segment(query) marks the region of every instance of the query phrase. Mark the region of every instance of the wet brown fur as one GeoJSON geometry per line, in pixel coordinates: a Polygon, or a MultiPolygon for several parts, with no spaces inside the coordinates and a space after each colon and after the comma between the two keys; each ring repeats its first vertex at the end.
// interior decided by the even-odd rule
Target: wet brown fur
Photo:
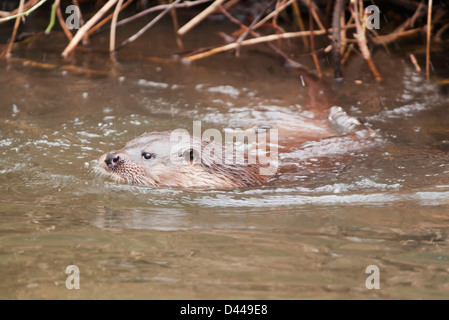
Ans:
{"type": "Polygon", "coordinates": [[[171,131],[165,132],[146,133],[129,142],[121,149],[113,152],[121,157],[116,166],[108,166],[105,162],[106,154],[99,159],[100,172],[118,181],[137,184],[160,186],[170,186],[186,188],[191,187],[239,188],[263,184],[273,175],[261,174],[261,165],[257,163],[236,163],[235,156],[244,156],[233,148],[213,142],[198,139],[190,136],[191,141],[185,143],[168,153],[166,149],[162,154],[157,150],[161,144],[170,148],[170,137],[171,131]],[[137,159],[142,152],[151,152],[155,154],[155,161],[141,159],[137,159]],[[176,162],[169,158],[174,155],[176,162]],[[220,152],[210,151],[221,149],[221,158],[220,152]],[[175,158],[178,153],[179,160],[175,158]],[[193,158],[189,157],[192,152],[193,158]]]}

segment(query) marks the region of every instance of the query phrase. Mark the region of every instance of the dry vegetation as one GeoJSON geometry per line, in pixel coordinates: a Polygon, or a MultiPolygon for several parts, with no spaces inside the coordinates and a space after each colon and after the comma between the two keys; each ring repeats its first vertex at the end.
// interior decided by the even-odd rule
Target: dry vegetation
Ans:
{"type": "MultiPolygon", "coordinates": [[[[359,54],[366,60],[368,69],[379,82],[383,79],[371,57],[371,51],[378,46],[382,46],[388,52],[388,46],[403,39],[412,37],[425,39],[426,47],[426,75],[430,76],[430,52],[432,43],[443,42],[449,28],[449,7],[442,1],[424,0],[420,2],[412,0],[375,1],[346,0],[264,0],[256,1],[234,0],[162,0],[158,1],[138,0],[100,0],[86,8],[86,0],[65,1],[61,0],[10,0],[17,8],[10,11],[0,11],[0,22],[12,28],[10,40],[1,53],[2,58],[11,58],[17,38],[19,25],[36,15],[44,13],[48,15],[48,8],[51,3],[50,23],[44,33],[54,32],[56,20],[66,37],[67,44],[61,55],[66,58],[79,46],[89,46],[89,41],[95,41],[95,37],[99,32],[109,31],[109,50],[112,54],[126,46],[132,46],[132,43],[164,17],[169,16],[172,20],[175,31],[173,35],[180,50],[184,50],[183,37],[211,15],[222,15],[236,26],[236,31],[230,35],[222,32],[216,42],[221,44],[211,48],[200,48],[185,52],[180,59],[190,62],[209,57],[222,52],[233,51],[238,56],[242,47],[265,44],[284,59],[290,67],[307,69],[298,58],[304,56],[291,51],[285,51],[282,44],[285,39],[301,38],[301,50],[311,56],[314,63],[314,71],[321,77],[321,67],[317,55],[323,53],[331,53],[335,79],[343,78],[343,66],[352,55],[359,54]],[[120,44],[116,44],[116,28],[135,21],[146,16],[152,18],[145,26],[120,44]],[[66,24],[67,15],[60,9],[72,4],[80,7],[80,29],[70,31],[66,24]],[[385,26],[378,30],[366,27],[375,20],[369,19],[373,12],[365,9],[373,3],[383,10],[379,16],[385,26]],[[192,15],[185,24],[180,25],[178,15],[181,10],[187,10],[192,15]],[[388,21],[386,17],[387,13],[395,18],[388,21]],[[121,11],[128,7],[126,14],[121,11]]],[[[410,53],[410,60],[419,72],[421,68],[414,55],[410,53]]]]}

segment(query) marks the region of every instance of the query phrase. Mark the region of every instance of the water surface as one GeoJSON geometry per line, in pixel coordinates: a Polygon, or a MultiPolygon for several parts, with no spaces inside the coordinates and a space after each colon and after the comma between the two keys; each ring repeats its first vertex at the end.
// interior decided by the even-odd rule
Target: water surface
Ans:
{"type": "MultiPolygon", "coordinates": [[[[349,113],[369,123],[382,136],[382,144],[347,155],[305,160],[297,153],[296,169],[277,176],[265,186],[235,190],[185,190],[124,185],[105,180],[94,173],[92,168],[100,155],[147,131],[161,131],[179,128],[191,129],[193,120],[201,120],[203,128],[244,128],[254,123],[305,116],[310,105],[307,88],[272,55],[245,49],[241,58],[223,54],[188,66],[151,57],[167,57],[176,50],[174,41],[156,32],[120,52],[114,63],[101,50],[79,53],[66,62],[58,57],[63,47],[60,36],[16,47],[13,60],[0,63],[0,271],[0,297],[16,299],[57,298],[236,299],[365,298],[449,298],[449,170],[448,166],[449,136],[448,98],[433,81],[427,82],[400,53],[389,56],[379,50],[375,57],[385,81],[379,85],[367,74],[364,62],[356,58],[350,62],[345,83],[333,85],[338,103],[349,113]],[[378,265],[381,276],[381,290],[367,290],[365,268],[370,265],[378,265]],[[81,290],[67,290],[65,268],[73,264],[80,268],[81,290]],[[56,67],[33,66],[22,62],[28,59],[56,67]]],[[[205,34],[216,31],[214,23],[208,30],[202,29],[205,34]]],[[[192,47],[199,46],[196,39],[188,38],[192,47]]],[[[161,32],[170,27],[168,23],[158,27],[161,32]]]]}

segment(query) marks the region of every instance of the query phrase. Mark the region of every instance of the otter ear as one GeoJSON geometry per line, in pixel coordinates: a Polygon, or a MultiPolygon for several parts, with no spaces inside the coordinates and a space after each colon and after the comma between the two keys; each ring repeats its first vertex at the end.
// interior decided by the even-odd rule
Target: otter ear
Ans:
{"type": "Polygon", "coordinates": [[[180,156],[184,157],[185,160],[191,164],[195,163],[193,162],[200,163],[200,159],[199,154],[194,148],[190,148],[188,149],[183,151],[181,155],[180,156]]]}

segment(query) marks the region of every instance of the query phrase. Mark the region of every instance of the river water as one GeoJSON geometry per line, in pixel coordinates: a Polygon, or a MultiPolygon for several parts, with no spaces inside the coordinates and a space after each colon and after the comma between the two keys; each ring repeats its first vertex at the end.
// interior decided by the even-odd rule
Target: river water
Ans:
{"type": "MultiPolygon", "coordinates": [[[[107,35],[99,35],[92,52],[80,51],[67,61],[58,56],[64,47],[63,35],[55,34],[15,47],[12,60],[0,62],[0,298],[25,299],[122,298],[171,299],[292,299],[449,298],[449,129],[448,97],[435,82],[416,72],[405,54],[397,52],[389,56],[379,48],[374,57],[386,82],[379,84],[368,74],[364,61],[354,56],[347,67],[345,83],[333,85],[338,103],[350,114],[370,124],[382,138],[379,146],[352,153],[349,160],[333,156],[307,161],[307,169],[279,174],[265,186],[234,190],[186,190],[119,184],[98,176],[93,169],[99,156],[105,152],[122,147],[124,143],[145,132],[184,128],[190,130],[194,120],[201,121],[203,128],[241,128],[262,121],[306,115],[309,102],[307,88],[267,50],[245,49],[239,59],[226,53],[187,65],[165,59],[178,50],[170,34],[170,24],[163,23],[142,39],[119,52],[114,62],[105,52],[108,44],[107,35]],[[65,269],[74,264],[80,269],[80,290],[67,290],[65,269]],[[380,289],[366,289],[366,267],[376,265],[380,274],[380,289]]],[[[218,43],[210,34],[229,26],[212,23],[185,38],[185,45],[193,48],[218,43]]],[[[435,53],[439,70],[448,71],[448,61],[443,51],[435,53]]],[[[122,28],[118,36],[124,40],[130,32],[122,28]]]]}

